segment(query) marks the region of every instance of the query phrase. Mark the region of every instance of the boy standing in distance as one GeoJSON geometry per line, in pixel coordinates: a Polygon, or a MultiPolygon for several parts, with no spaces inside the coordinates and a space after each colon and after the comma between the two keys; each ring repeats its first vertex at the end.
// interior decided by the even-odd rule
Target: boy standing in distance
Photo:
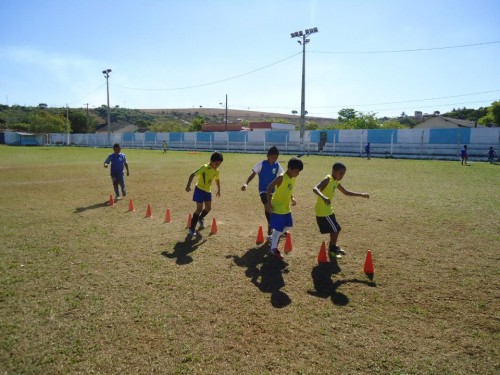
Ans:
{"type": "Polygon", "coordinates": [[[268,236],[270,236],[272,232],[270,224],[270,214],[266,209],[266,205],[268,201],[267,194],[267,187],[277,176],[284,172],[284,170],[278,162],[279,152],[276,146],[272,146],[267,153],[267,160],[263,160],[259,162],[252,168],[252,172],[247,179],[246,183],[242,185],[241,190],[245,191],[249,183],[252,181],[257,173],[259,177],[258,189],[261,201],[264,206],[264,210],[268,226],[268,236]]]}
{"type": "Polygon", "coordinates": [[[303,169],[303,162],[298,158],[295,157],[288,160],[287,171],[281,174],[268,185],[266,193],[267,197],[266,209],[270,214],[270,225],[272,229],[270,253],[277,259],[282,259],[284,258],[278,249],[278,244],[281,234],[287,231],[293,227],[293,222],[290,205],[295,206],[296,202],[293,196],[293,191],[297,177],[303,169]]]}
{"type": "Polygon", "coordinates": [[[332,203],[333,198],[336,188],[344,194],[348,196],[357,196],[366,198],[370,198],[368,193],[359,193],[346,190],[340,183],[346,172],[346,166],[341,163],[334,163],[332,169],[331,175],[327,175],[324,179],[313,188],[313,192],[318,196],[315,207],[316,217],[321,234],[329,233],[330,235],[329,252],[330,258],[339,258],[343,255],[345,255],[345,251],[337,246],[337,241],[341,228],[337,221],[333,210],[332,203]]]}
{"type": "Polygon", "coordinates": [[[204,221],[205,216],[211,211],[211,200],[212,202],[211,186],[212,182],[214,179],[217,186],[217,191],[216,196],[220,198],[220,189],[219,172],[217,169],[223,161],[223,155],[218,152],[214,152],[210,158],[210,163],[205,164],[190,175],[185,190],[190,193],[191,189],[191,183],[194,177],[198,175],[198,180],[193,195],[193,199],[196,203],[196,210],[192,217],[191,226],[189,229],[189,235],[193,237],[196,236],[196,223],[200,222],[199,230],[205,228],[204,221]]]}
{"type": "Polygon", "coordinates": [[[118,186],[120,185],[123,197],[127,196],[126,195],[126,191],[124,177],[124,166],[127,172],[127,176],[129,176],[129,169],[127,161],[125,154],[121,153],[121,148],[120,144],[116,143],[113,146],[113,153],[108,156],[104,162],[104,166],[106,169],[111,162],[111,168],[110,172],[113,185],[115,193],[115,200],[118,200],[120,197],[119,190],[118,186]]]}
{"type": "Polygon", "coordinates": [[[367,156],[367,160],[370,160],[371,153],[371,149],[369,141],[365,146],[365,152],[367,156]]]}
{"type": "Polygon", "coordinates": [[[460,151],[461,161],[461,165],[467,165],[468,156],[467,151],[467,145],[464,145],[462,149],[460,151]]]}
{"type": "Polygon", "coordinates": [[[495,151],[491,145],[488,152],[487,151],[488,156],[488,160],[492,165],[494,162],[494,160],[497,155],[495,151]]]}

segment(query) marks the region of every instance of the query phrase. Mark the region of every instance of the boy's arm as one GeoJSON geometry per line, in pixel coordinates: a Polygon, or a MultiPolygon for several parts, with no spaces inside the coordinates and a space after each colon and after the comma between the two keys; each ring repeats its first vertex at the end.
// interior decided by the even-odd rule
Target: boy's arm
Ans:
{"type": "Polygon", "coordinates": [[[246,183],[242,185],[241,190],[244,191],[245,191],[248,185],[253,179],[255,177],[256,173],[257,172],[253,171],[252,172],[247,179],[246,183]]]}
{"type": "Polygon", "coordinates": [[[327,185],[329,181],[329,178],[327,177],[325,178],[313,188],[313,192],[321,198],[325,203],[325,204],[330,205],[331,203],[330,199],[329,199],[321,193],[327,185]]]}
{"type": "Polygon", "coordinates": [[[337,187],[342,193],[348,196],[357,196],[369,199],[369,194],[367,193],[363,193],[353,192],[349,191],[342,187],[343,186],[339,184],[337,187]]]}
{"type": "Polygon", "coordinates": [[[193,179],[195,175],[195,173],[193,173],[189,176],[187,184],[185,189],[187,193],[188,192],[191,191],[191,184],[193,179]]]}
{"type": "Polygon", "coordinates": [[[109,156],[105,159],[104,163],[104,167],[107,168],[110,162],[110,156],[109,156]]]}
{"type": "Polygon", "coordinates": [[[124,165],[127,172],[127,176],[129,176],[129,167],[127,162],[125,162],[124,165]]]}
{"type": "Polygon", "coordinates": [[[280,175],[271,182],[268,186],[266,192],[267,197],[266,210],[269,212],[273,212],[273,208],[271,202],[271,200],[273,188],[280,185],[283,179],[283,175],[280,175]]]}
{"type": "Polygon", "coordinates": [[[215,181],[216,185],[218,190],[216,194],[217,197],[220,197],[220,180],[218,179],[216,180],[215,181]]]}

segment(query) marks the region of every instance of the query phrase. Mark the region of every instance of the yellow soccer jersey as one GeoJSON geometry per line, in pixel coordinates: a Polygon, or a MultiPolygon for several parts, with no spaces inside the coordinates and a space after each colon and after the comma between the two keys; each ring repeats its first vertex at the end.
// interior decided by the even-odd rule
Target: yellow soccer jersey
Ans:
{"type": "Polygon", "coordinates": [[[280,214],[286,214],[291,212],[290,206],[291,202],[291,199],[296,180],[296,177],[290,178],[286,173],[282,173],[283,179],[280,185],[276,187],[271,201],[273,208],[273,213],[280,214]]]}
{"type": "Polygon", "coordinates": [[[194,172],[195,175],[198,176],[198,180],[196,186],[200,189],[206,192],[211,192],[211,185],[213,180],[219,180],[219,171],[211,167],[209,163],[207,163],[194,172]]]}
{"type": "MultiPolygon", "coordinates": [[[[333,213],[333,209],[332,204],[328,205],[324,202],[322,198],[318,196],[316,201],[315,208],[316,216],[320,217],[324,217],[329,216],[333,213]]],[[[339,184],[339,181],[335,180],[330,174],[325,177],[330,179],[326,187],[322,190],[322,194],[328,198],[332,202],[334,195],[336,189],[339,184]]]]}

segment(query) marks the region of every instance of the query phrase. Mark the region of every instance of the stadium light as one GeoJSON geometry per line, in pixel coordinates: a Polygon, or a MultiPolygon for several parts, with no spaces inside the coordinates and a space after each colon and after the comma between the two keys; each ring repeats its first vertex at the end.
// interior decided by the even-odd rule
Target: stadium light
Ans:
{"type": "Polygon", "coordinates": [[[109,93],[109,73],[113,71],[111,69],[107,69],[102,71],[103,74],[106,79],[107,91],[107,113],[108,133],[108,143],[111,147],[111,135],[110,116],[110,112],[109,93]]]}
{"type": "Polygon", "coordinates": [[[310,39],[307,39],[307,37],[314,33],[318,33],[318,27],[313,28],[307,29],[304,31],[299,31],[291,33],[291,38],[300,38],[303,40],[298,40],[298,43],[302,45],[303,49],[302,54],[302,76],[301,99],[301,116],[300,139],[301,144],[300,147],[302,152],[304,148],[305,117],[306,113],[305,108],[305,45],[310,42],[310,39]]]}

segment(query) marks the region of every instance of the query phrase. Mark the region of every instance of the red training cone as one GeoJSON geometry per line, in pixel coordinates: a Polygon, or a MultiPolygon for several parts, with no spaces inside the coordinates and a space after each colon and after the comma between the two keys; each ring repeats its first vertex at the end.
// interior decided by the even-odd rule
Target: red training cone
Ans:
{"type": "Polygon", "coordinates": [[[218,230],[217,227],[217,225],[215,217],[214,217],[212,221],[211,232],[211,234],[216,234],[218,230]]]}
{"type": "Polygon", "coordinates": [[[131,198],[129,202],[129,207],[128,211],[131,212],[135,211],[134,204],[133,205],[133,201],[131,198]]]}
{"type": "Polygon", "coordinates": [[[284,248],[284,252],[287,253],[291,252],[293,247],[291,237],[291,235],[288,231],[286,234],[286,238],[284,248]]]}
{"type": "Polygon", "coordinates": [[[372,255],[370,250],[368,250],[364,266],[364,273],[368,275],[369,276],[373,276],[374,274],[374,268],[372,259],[372,255]]]}
{"type": "Polygon", "coordinates": [[[170,211],[167,207],[165,219],[165,223],[170,223],[171,221],[170,211]]]}
{"type": "Polygon", "coordinates": [[[264,239],[263,230],[262,226],[259,226],[258,233],[256,239],[256,244],[260,244],[264,242],[264,239]]]}
{"type": "Polygon", "coordinates": [[[152,217],[152,211],[151,206],[152,205],[148,204],[146,215],[145,217],[148,218],[152,217]]]}
{"type": "Polygon", "coordinates": [[[327,253],[326,250],[326,246],[325,241],[323,241],[321,246],[320,251],[317,258],[319,264],[320,263],[327,263],[328,261],[327,253]]]}
{"type": "Polygon", "coordinates": [[[112,194],[110,196],[109,202],[110,206],[114,206],[114,200],[112,194]]]}

